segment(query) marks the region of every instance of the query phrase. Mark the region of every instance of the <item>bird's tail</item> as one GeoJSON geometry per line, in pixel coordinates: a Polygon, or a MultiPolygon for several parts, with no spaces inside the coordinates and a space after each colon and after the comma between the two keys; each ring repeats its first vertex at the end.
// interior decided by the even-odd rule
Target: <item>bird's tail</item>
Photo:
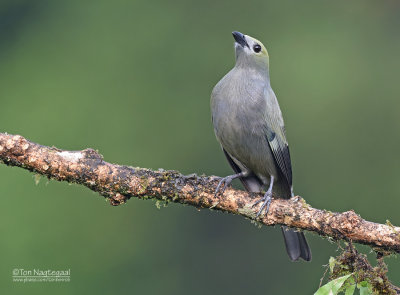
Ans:
{"type": "MultiPolygon", "coordinates": [[[[300,257],[306,261],[311,261],[311,250],[307,242],[303,233],[288,228],[284,226],[281,227],[283,233],[286,249],[289,256],[292,261],[297,261],[300,257]]],[[[287,183],[283,181],[278,181],[274,186],[274,193],[278,196],[284,197],[285,198],[289,198],[293,197],[293,193],[291,187],[287,183]]]]}
{"type": "MultiPolygon", "coordinates": [[[[311,251],[308,245],[304,235],[302,232],[297,232],[291,229],[281,226],[285,242],[286,249],[289,256],[292,261],[297,261],[300,257],[306,261],[311,261],[311,251]]],[[[240,179],[244,186],[247,191],[254,192],[258,192],[262,191],[263,186],[262,182],[256,175],[252,174],[246,177],[241,177],[240,179]]],[[[292,191],[290,187],[287,183],[278,182],[273,185],[273,193],[279,196],[286,198],[290,198],[292,195],[292,191]]],[[[228,160],[231,166],[236,173],[240,173],[241,170],[232,159],[228,153],[223,149],[224,153],[228,160]]]]}
{"type": "Polygon", "coordinates": [[[291,229],[287,228],[283,226],[281,227],[284,238],[286,249],[290,259],[293,261],[297,261],[300,257],[306,261],[311,261],[311,256],[312,258],[310,247],[309,247],[304,235],[302,232],[297,232],[291,229]]]}
{"type": "MultiPolygon", "coordinates": [[[[311,250],[309,246],[303,233],[295,231],[286,227],[282,226],[282,230],[284,238],[287,253],[292,261],[297,261],[300,257],[306,261],[311,261],[311,250]]],[[[263,186],[260,180],[256,176],[252,175],[245,178],[241,178],[241,180],[247,191],[260,192],[263,186]]],[[[278,182],[274,187],[274,192],[279,196],[287,196],[289,199],[291,195],[291,190],[286,189],[284,185],[282,185],[278,182]]]]}

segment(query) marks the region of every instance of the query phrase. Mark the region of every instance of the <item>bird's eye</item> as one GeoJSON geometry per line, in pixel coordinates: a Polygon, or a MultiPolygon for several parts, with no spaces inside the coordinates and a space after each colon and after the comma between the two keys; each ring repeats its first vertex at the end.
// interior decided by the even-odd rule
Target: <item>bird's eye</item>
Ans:
{"type": "Polygon", "coordinates": [[[257,44],[253,46],[253,48],[254,52],[259,53],[261,50],[261,46],[257,44]]]}

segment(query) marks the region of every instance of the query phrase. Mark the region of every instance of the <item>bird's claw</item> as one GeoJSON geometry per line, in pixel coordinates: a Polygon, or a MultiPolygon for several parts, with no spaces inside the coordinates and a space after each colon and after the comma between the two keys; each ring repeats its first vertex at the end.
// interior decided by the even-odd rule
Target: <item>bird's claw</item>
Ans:
{"type": "Polygon", "coordinates": [[[215,198],[219,193],[223,194],[225,191],[225,190],[230,184],[233,181],[234,177],[232,176],[229,176],[222,178],[219,183],[216,189],[215,194],[215,198]],[[222,184],[223,186],[221,190],[221,188],[222,184]]]}
{"type": "Polygon", "coordinates": [[[267,191],[262,199],[259,200],[251,206],[253,207],[260,203],[260,202],[264,202],[263,203],[261,207],[256,216],[257,219],[261,214],[265,207],[266,207],[265,214],[266,216],[268,213],[269,209],[272,199],[272,193],[271,191],[267,191]]]}

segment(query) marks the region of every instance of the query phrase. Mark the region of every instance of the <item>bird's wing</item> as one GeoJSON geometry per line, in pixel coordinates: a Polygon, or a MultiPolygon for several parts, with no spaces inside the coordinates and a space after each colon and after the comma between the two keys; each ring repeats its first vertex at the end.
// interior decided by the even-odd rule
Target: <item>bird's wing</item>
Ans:
{"type": "Polygon", "coordinates": [[[286,137],[283,119],[276,97],[270,86],[264,90],[264,95],[267,102],[265,116],[265,125],[264,127],[266,135],[267,140],[274,156],[274,158],[283,175],[286,179],[290,187],[292,186],[292,171],[290,155],[288,143],[286,137]]]}

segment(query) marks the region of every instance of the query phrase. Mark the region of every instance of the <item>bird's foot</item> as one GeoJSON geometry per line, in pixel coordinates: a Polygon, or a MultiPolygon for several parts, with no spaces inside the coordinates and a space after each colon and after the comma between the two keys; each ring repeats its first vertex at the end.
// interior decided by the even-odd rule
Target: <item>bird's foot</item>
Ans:
{"type": "Polygon", "coordinates": [[[260,202],[264,202],[263,203],[261,207],[256,216],[257,219],[265,208],[265,215],[267,215],[269,210],[270,205],[272,200],[272,190],[269,189],[264,195],[264,197],[253,204],[253,207],[260,203],[260,202]]]}
{"type": "Polygon", "coordinates": [[[215,192],[215,196],[217,196],[220,192],[222,195],[225,191],[225,190],[231,183],[234,179],[247,176],[247,173],[243,172],[236,174],[225,177],[221,179],[217,187],[215,192]],[[222,186],[223,184],[223,188],[222,186]]]}

